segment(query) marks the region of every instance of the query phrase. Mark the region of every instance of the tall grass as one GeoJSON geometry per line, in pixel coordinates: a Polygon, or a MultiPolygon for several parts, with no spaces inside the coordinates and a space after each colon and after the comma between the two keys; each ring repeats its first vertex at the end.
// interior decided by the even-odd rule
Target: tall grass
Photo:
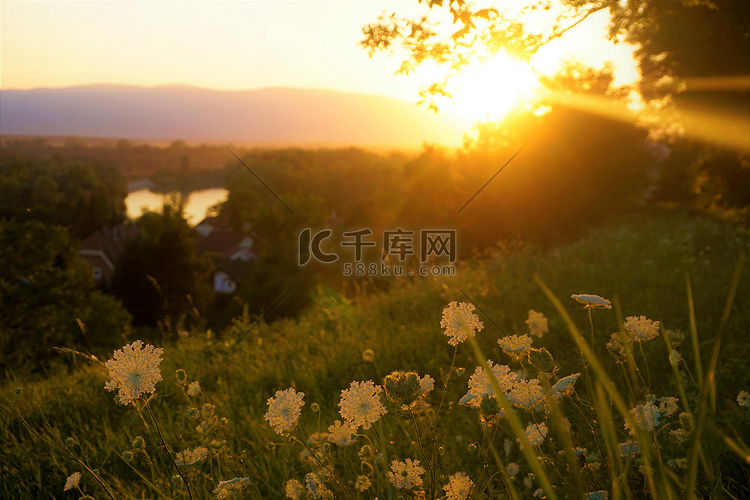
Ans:
{"type": "MultiPolygon", "coordinates": [[[[473,480],[471,498],[532,498],[574,498],[605,490],[610,498],[745,498],[750,496],[749,461],[750,411],[737,405],[738,392],[750,389],[748,326],[750,321],[748,269],[737,264],[747,245],[746,235],[731,226],[682,213],[649,213],[624,217],[592,230],[577,242],[547,250],[528,242],[506,243],[461,265],[455,278],[396,279],[386,291],[371,291],[367,283],[350,284],[341,291],[318,289],[312,307],[298,318],[267,324],[245,314],[217,339],[211,332],[192,332],[190,338],[165,347],[161,381],[150,406],[172,453],[205,445],[210,457],[196,467],[182,467],[195,498],[210,498],[221,480],[250,477],[240,494],[247,498],[283,498],[288,479],[303,479],[325,463],[342,482],[329,478],[325,485],[336,498],[419,498],[419,489],[398,490],[386,477],[392,460],[416,459],[425,470],[423,490],[426,497],[445,498],[449,477],[463,471],[473,480]],[[389,412],[348,446],[338,447],[311,435],[325,432],[338,415],[339,394],[354,380],[379,383],[394,370],[433,376],[436,387],[411,414],[383,397],[389,412]],[[487,359],[538,378],[546,391],[562,377],[581,372],[572,393],[560,399],[547,397],[542,411],[514,408],[499,390],[496,408],[488,401],[480,410],[458,404],[477,365],[487,369],[487,359]],[[512,360],[498,347],[497,338],[523,332],[529,308],[545,313],[550,331],[532,345],[553,355],[555,371],[540,370],[526,359],[512,360]],[[451,301],[473,302],[486,328],[454,351],[440,329],[441,311],[451,301]],[[279,435],[264,420],[267,399],[288,386],[305,393],[305,404],[296,431],[279,435]],[[624,317],[641,315],[660,322],[660,338],[636,345],[623,359],[614,359],[605,347],[613,332],[622,332],[624,317]],[[636,422],[636,406],[673,395],[680,409],[649,431],[636,422]],[[575,293],[593,293],[612,299],[614,309],[589,312],[568,297],[575,293]],[[524,427],[545,423],[550,432],[540,446],[531,446],[524,427]],[[373,486],[361,493],[355,486],[355,479],[369,472],[373,486]],[[640,451],[621,454],[621,442],[638,441],[640,451]],[[192,380],[200,382],[200,392],[190,397],[185,389],[192,380]],[[685,430],[686,442],[678,442],[669,431],[685,430]],[[373,456],[361,457],[364,444],[372,446],[373,456]],[[372,362],[362,358],[367,348],[375,352],[372,362]],[[671,351],[679,352],[680,361],[670,365],[671,351]]],[[[82,366],[71,373],[51,373],[44,381],[7,380],[2,384],[0,434],[0,498],[77,498],[73,492],[62,492],[65,480],[73,471],[82,471],[81,490],[97,498],[106,498],[108,488],[115,498],[188,498],[188,494],[153,425],[131,407],[118,406],[103,388],[108,374],[100,365],[81,360],[82,366]],[[145,440],[142,448],[133,445],[139,435],[145,440]]]]}

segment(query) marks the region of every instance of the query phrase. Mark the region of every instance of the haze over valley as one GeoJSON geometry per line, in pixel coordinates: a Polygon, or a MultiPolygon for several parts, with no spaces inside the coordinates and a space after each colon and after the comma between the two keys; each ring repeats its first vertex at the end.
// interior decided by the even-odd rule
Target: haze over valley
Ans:
{"type": "Polygon", "coordinates": [[[169,85],[152,87],[105,84],[62,88],[12,89],[0,91],[0,132],[4,135],[122,138],[151,141],[180,139],[193,142],[227,142],[256,146],[329,146],[418,147],[425,142],[458,145],[469,124],[465,118],[444,113],[437,114],[413,103],[381,95],[344,92],[331,90],[278,87],[242,91],[209,89],[184,85],[169,85]]]}

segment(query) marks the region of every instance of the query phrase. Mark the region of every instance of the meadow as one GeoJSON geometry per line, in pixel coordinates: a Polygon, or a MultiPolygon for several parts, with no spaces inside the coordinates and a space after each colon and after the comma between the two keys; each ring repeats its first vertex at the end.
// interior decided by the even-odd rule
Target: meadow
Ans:
{"type": "Polygon", "coordinates": [[[453,278],[394,278],[386,291],[366,281],[345,283],[339,291],[319,286],[311,306],[296,318],[268,322],[246,313],[220,334],[196,330],[163,348],[154,392],[146,391],[130,404],[119,404],[105,386],[110,378],[104,362],[71,352],[60,352],[73,366],[61,365],[35,380],[4,380],[0,397],[0,498],[355,498],[370,499],[599,498],[750,498],[750,395],[750,341],[750,272],[744,258],[748,248],[747,229],[694,214],[653,208],[647,211],[614,217],[571,242],[546,249],[529,241],[508,241],[462,262],[453,278]],[[599,297],[574,301],[573,294],[591,294],[599,297]],[[344,390],[351,404],[339,405],[344,390]]]}

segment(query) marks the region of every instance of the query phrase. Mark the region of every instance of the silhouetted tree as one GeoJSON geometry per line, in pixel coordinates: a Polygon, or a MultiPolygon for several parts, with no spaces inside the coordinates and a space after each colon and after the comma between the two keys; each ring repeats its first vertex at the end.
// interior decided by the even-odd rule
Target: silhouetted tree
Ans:
{"type": "Polygon", "coordinates": [[[137,223],[142,232],[141,236],[128,241],[118,262],[113,278],[113,289],[133,315],[133,325],[161,326],[165,331],[174,331],[178,326],[178,322],[182,317],[195,319],[204,312],[211,293],[209,278],[211,264],[208,259],[195,255],[195,235],[185,219],[183,202],[179,196],[172,196],[163,206],[160,212],[147,211],[139,218],[137,223]]]}
{"type": "Polygon", "coordinates": [[[89,267],[78,257],[76,244],[66,229],[58,226],[46,226],[38,221],[21,222],[7,219],[0,220],[0,290],[0,369],[42,369],[49,358],[57,355],[50,350],[57,346],[83,350],[108,351],[122,344],[129,329],[130,316],[118,300],[95,289],[89,267]]]}
{"type": "Polygon", "coordinates": [[[115,168],[102,166],[96,168],[80,162],[73,162],[60,164],[47,160],[31,160],[19,154],[4,152],[0,165],[0,216],[21,220],[38,220],[50,225],[61,225],[69,228],[74,237],[81,239],[104,225],[114,225],[124,220],[127,189],[124,178],[115,168]]]}

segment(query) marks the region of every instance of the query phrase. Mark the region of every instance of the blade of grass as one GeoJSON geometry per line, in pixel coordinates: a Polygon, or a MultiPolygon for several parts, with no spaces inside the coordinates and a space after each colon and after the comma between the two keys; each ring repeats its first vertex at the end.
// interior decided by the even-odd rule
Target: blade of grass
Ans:
{"type": "Polygon", "coordinates": [[[685,274],[687,294],[691,338],[693,347],[694,360],[697,376],[698,374],[698,383],[701,388],[703,385],[703,374],[702,363],[698,338],[693,297],[692,292],[690,278],[686,270],[685,274]]]}

